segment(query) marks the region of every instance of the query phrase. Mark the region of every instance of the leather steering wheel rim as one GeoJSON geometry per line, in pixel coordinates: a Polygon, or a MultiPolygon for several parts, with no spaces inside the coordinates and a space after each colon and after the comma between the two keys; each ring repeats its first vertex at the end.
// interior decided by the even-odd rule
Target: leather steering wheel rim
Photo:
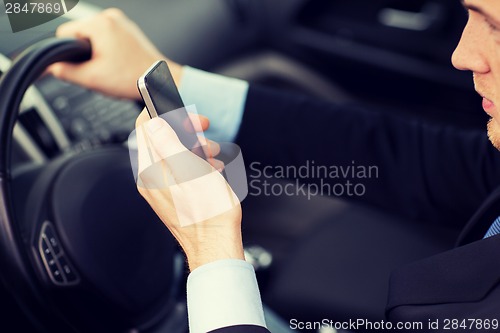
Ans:
{"type": "Polygon", "coordinates": [[[23,52],[12,65],[0,81],[0,208],[0,252],[4,255],[0,256],[0,266],[3,272],[10,272],[2,275],[4,284],[14,296],[20,305],[38,303],[38,293],[32,279],[32,274],[27,256],[22,250],[22,241],[18,227],[13,221],[12,203],[10,198],[11,188],[11,158],[12,136],[18,113],[19,108],[25,92],[28,88],[45,70],[51,64],[62,61],[77,62],[88,60],[91,56],[91,47],[88,41],[72,39],[58,39],[54,38],[39,42],[23,52]]]}

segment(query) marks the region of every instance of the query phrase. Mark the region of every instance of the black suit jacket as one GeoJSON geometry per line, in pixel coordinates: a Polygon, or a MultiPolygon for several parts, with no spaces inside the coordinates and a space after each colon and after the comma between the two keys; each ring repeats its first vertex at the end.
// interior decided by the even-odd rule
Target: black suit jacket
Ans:
{"type": "MultiPolygon", "coordinates": [[[[300,166],[308,161],[315,161],[316,165],[349,165],[354,161],[357,165],[378,166],[379,178],[366,181],[366,195],[356,200],[414,219],[449,225],[464,229],[455,249],[399,269],[392,275],[386,315],[390,321],[420,321],[427,323],[429,319],[500,319],[500,236],[481,240],[491,224],[500,214],[500,190],[494,191],[500,183],[500,155],[489,142],[485,131],[462,130],[452,126],[437,126],[381,112],[370,111],[354,106],[340,106],[306,97],[287,94],[253,86],[249,89],[244,116],[236,142],[243,148],[246,163],[259,162],[263,165],[300,166]]],[[[215,332],[263,332],[262,327],[223,329],[215,332]]],[[[314,179],[305,182],[318,181],[314,179]]]]}

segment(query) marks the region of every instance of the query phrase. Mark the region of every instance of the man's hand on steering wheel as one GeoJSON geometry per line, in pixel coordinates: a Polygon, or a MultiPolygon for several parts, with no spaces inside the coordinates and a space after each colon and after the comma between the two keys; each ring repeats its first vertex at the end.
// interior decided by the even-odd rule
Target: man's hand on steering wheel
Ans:
{"type": "MultiPolygon", "coordinates": [[[[134,99],[140,99],[136,84],[137,80],[155,61],[166,58],[150,41],[144,34],[137,25],[118,9],[108,9],[95,16],[66,23],[60,26],[56,33],[57,37],[72,37],[91,40],[92,48],[92,59],[84,63],[79,64],[61,63],[50,66],[49,71],[57,77],[115,97],[134,99]]],[[[182,72],[182,67],[178,64],[167,60],[176,84],[179,85],[182,72]]]]}

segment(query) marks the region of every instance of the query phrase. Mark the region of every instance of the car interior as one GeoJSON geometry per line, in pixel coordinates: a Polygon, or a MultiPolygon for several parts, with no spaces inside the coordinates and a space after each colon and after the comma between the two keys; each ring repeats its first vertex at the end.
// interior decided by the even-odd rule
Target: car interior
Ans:
{"type": "MultiPolygon", "coordinates": [[[[0,181],[0,281],[0,332],[152,332],[188,333],[185,291],[187,272],[184,257],[170,234],[137,192],[132,175],[126,141],[143,106],[138,101],[118,100],[44,74],[46,66],[58,61],[83,60],[91,56],[88,42],[54,39],[54,31],[62,22],[90,15],[112,6],[123,10],[166,56],[179,63],[278,89],[304,94],[336,103],[357,104],[400,117],[483,132],[487,120],[469,74],[453,69],[450,59],[468,17],[459,1],[439,0],[270,0],[142,0],[85,0],[64,16],[29,30],[12,34],[7,15],[0,13],[0,181]]],[[[243,234],[247,258],[255,266],[264,303],[287,321],[294,317],[303,320],[366,318],[375,321],[383,320],[390,273],[395,268],[453,247],[460,229],[419,219],[356,199],[316,196],[311,198],[279,196],[249,195],[243,203],[243,234]]],[[[460,207],[464,222],[473,214],[474,206],[460,207]]]]}

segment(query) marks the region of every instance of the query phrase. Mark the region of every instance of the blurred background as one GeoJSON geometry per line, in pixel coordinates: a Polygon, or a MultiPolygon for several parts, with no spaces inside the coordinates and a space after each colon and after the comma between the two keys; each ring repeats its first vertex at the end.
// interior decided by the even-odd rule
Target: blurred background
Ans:
{"type": "Polygon", "coordinates": [[[466,21],[466,13],[459,1],[439,0],[272,0],[227,0],[207,1],[185,0],[150,0],[146,1],[112,0],[102,1],[92,0],[96,5],[106,7],[115,6],[124,10],[146,33],[166,55],[179,62],[203,69],[220,72],[271,85],[300,90],[331,99],[353,100],[378,105],[385,111],[403,113],[438,121],[452,122],[461,126],[484,127],[485,114],[480,109],[479,97],[473,92],[470,73],[460,73],[452,68],[450,59],[466,21]]]}

